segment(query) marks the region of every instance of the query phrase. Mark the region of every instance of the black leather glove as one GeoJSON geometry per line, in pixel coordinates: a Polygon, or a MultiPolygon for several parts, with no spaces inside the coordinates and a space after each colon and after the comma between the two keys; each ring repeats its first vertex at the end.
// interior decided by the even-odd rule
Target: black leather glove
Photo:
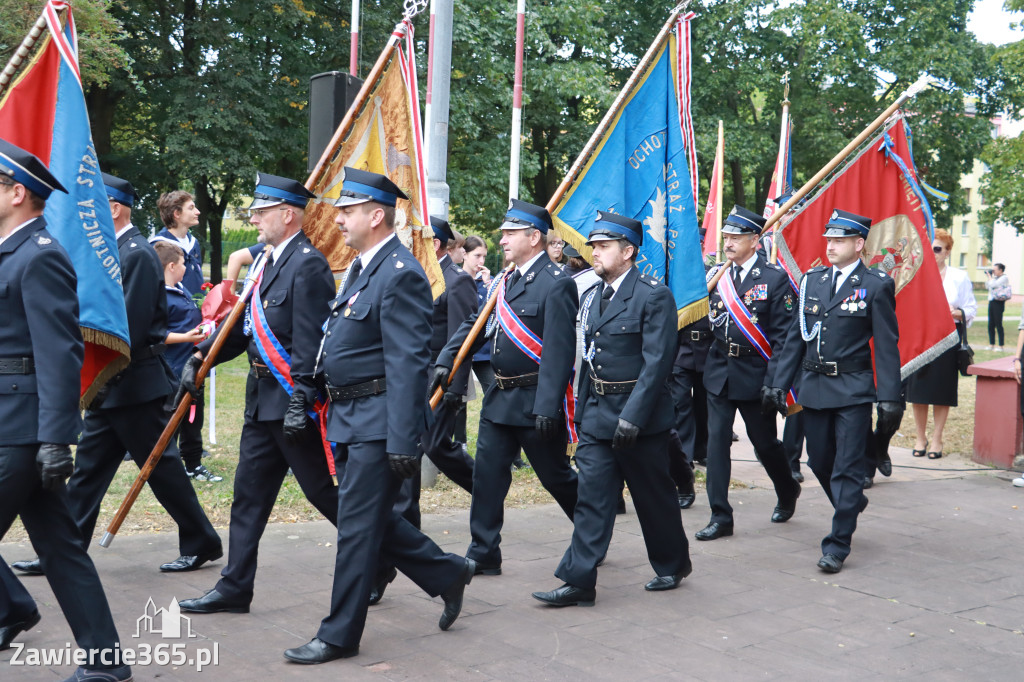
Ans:
{"type": "Polygon", "coordinates": [[[397,476],[404,479],[413,477],[420,471],[420,458],[412,455],[405,455],[389,453],[388,458],[391,471],[397,476]]]}
{"type": "Polygon", "coordinates": [[[535,427],[543,439],[548,440],[553,439],[558,432],[559,425],[557,420],[551,417],[537,415],[535,421],[535,427]]]}
{"type": "Polygon", "coordinates": [[[452,408],[457,410],[461,405],[463,401],[463,396],[459,394],[449,391],[443,392],[442,400],[452,408]]]}
{"type": "Polygon", "coordinates": [[[431,377],[428,386],[428,399],[432,398],[438,388],[446,388],[449,384],[449,380],[451,369],[441,365],[435,365],[432,371],[431,377]]]}
{"type": "Polygon", "coordinates": [[[40,473],[43,488],[50,491],[56,491],[63,487],[74,470],[74,465],[70,446],[63,444],[54,444],[42,443],[39,448],[36,458],[40,473]]]}
{"type": "Polygon", "coordinates": [[[190,394],[195,402],[201,393],[201,386],[196,386],[196,376],[204,361],[193,354],[189,356],[183,368],[180,381],[179,386],[174,398],[174,408],[177,408],[186,392],[190,394]]]}
{"type": "Polygon", "coordinates": [[[787,397],[784,389],[765,386],[761,387],[761,410],[764,415],[769,415],[776,411],[784,417],[786,417],[788,413],[787,397]]]}
{"type": "Polygon", "coordinates": [[[881,401],[877,403],[877,418],[876,429],[880,436],[891,439],[900,426],[904,412],[904,406],[901,402],[895,401],[881,401]]]}
{"type": "Polygon", "coordinates": [[[639,432],[639,426],[633,424],[625,420],[620,418],[615,431],[613,435],[612,444],[613,449],[628,449],[635,445],[639,432]]]}
{"type": "Polygon", "coordinates": [[[303,392],[295,390],[289,402],[283,421],[283,430],[285,438],[290,442],[294,443],[300,440],[304,431],[308,427],[311,422],[307,414],[307,399],[303,392]]]}

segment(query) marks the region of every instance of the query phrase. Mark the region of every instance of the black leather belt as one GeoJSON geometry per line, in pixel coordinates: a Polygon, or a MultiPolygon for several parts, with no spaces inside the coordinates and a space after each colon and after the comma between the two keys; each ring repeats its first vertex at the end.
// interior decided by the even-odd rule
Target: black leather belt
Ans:
{"type": "Polygon", "coordinates": [[[690,337],[689,337],[691,341],[700,341],[707,338],[712,336],[712,332],[704,330],[691,330],[690,333],[690,337]]]}
{"type": "Polygon", "coordinates": [[[872,370],[872,365],[870,360],[866,360],[841,362],[827,362],[819,363],[804,359],[802,365],[803,369],[830,376],[838,376],[839,374],[872,370]]]}
{"type": "Polygon", "coordinates": [[[156,357],[162,354],[166,351],[166,343],[159,343],[143,348],[137,353],[133,353],[132,360],[134,361],[138,361],[156,357]]]}
{"type": "Polygon", "coordinates": [[[273,378],[273,372],[268,366],[256,363],[251,363],[251,371],[258,378],[273,378]]]}
{"type": "Polygon", "coordinates": [[[501,390],[507,390],[512,388],[536,385],[539,379],[539,373],[536,372],[527,374],[509,377],[505,377],[497,374],[495,376],[495,385],[501,390]]]}
{"type": "Polygon", "coordinates": [[[330,401],[345,401],[363,397],[381,394],[386,392],[386,377],[380,377],[362,383],[339,387],[327,386],[328,394],[330,401]]]}
{"type": "Polygon", "coordinates": [[[0,358],[0,374],[6,374],[19,375],[32,374],[35,372],[34,359],[30,357],[22,358],[0,358]]]}
{"type": "Polygon", "coordinates": [[[726,343],[716,340],[715,343],[723,353],[727,354],[728,357],[739,357],[743,356],[760,355],[757,349],[751,346],[746,346],[734,343],[724,344],[726,343]]]}
{"type": "Polygon", "coordinates": [[[597,378],[595,374],[591,372],[589,375],[591,380],[591,389],[598,395],[621,394],[630,393],[636,385],[638,380],[615,382],[607,381],[597,378]]]}

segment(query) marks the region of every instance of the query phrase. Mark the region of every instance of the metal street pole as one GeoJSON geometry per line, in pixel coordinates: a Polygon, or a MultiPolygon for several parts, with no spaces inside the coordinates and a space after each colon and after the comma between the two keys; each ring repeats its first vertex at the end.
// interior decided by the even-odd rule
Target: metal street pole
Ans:
{"type": "Polygon", "coordinates": [[[513,97],[513,111],[511,137],[511,151],[509,181],[509,199],[516,199],[519,195],[519,183],[522,127],[522,108],[523,76],[525,33],[525,0],[517,0],[516,48],[513,97]]]}
{"type": "MultiPolygon", "coordinates": [[[[431,4],[428,64],[428,95],[424,136],[426,151],[426,160],[428,207],[429,214],[448,219],[449,199],[449,187],[446,181],[450,92],[451,56],[454,0],[432,0],[431,4]]],[[[422,487],[433,487],[436,483],[438,471],[428,457],[422,459],[421,483],[422,487]]],[[[424,219],[429,227],[429,217],[424,215],[424,219]]]]}

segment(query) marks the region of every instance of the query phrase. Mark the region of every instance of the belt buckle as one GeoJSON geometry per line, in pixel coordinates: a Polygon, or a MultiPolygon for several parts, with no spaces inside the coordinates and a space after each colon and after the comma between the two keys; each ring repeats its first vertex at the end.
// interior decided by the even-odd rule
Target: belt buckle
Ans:
{"type": "Polygon", "coordinates": [[[838,362],[825,362],[821,363],[826,367],[826,376],[838,376],[838,362]]]}
{"type": "Polygon", "coordinates": [[[495,375],[495,380],[497,385],[500,390],[505,390],[504,379],[503,377],[499,375],[495,375]]]}
{"type": "Polygon", "coordinates": [[[604,389],[604,381],[597,379],[594,384],[595,386],[595,391],[598,395],[602,396],[606,395],[604,389]]]}
{"type": "Polygon", "coordinates": [[[740,344],[731,343],[729,344],[728,355],[730,357],[740,357],[740,344]]]}
{"type": "Polygon", "coordinates": [[[701,337],[701,331],[697,330],[691,330],[690,335],[690,341],[700,341],[701,337]]]}

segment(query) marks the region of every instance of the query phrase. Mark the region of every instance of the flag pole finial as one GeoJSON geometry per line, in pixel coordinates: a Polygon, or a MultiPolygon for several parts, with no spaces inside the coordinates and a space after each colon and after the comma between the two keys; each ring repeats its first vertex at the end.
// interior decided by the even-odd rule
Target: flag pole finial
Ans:
{"type": "Polygon", "coordinates": [[[791,71],[787,70],[782,77],[781,82],[784,86],[784,97],[782,103],[783,106],[786,106],[790,104],[789,98],[790,86],[790,72],[791,71]]]}

